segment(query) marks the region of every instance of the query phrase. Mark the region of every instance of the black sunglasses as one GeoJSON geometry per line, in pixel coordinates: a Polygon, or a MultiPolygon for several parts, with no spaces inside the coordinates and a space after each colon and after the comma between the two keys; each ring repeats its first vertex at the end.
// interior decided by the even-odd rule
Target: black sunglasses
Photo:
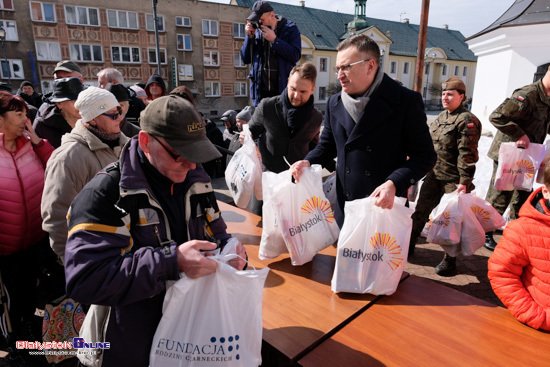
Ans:
{"type": "Polygon", "coordinates": [[[116,120],[121,114],[122,116],[122,109],[121,107],[117,107],[118,113],[112,114],[102,113],[102,115],[109,117],[114,120],[116,120]]]}
{"type": "Polygon", "coordinates": [[[176,162],[181,156],[181,155],[174,153],[170,150],[158,139],[151,135],[164,149],[176,162]]]}

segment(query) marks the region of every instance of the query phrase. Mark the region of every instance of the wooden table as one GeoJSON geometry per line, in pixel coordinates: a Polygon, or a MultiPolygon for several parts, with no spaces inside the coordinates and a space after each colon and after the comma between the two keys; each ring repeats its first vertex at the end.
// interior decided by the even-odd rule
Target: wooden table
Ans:
{"type": "Polygon", "coordinates": [[[332,246],[325,249],[315,256],[312,262],[299,266],[292,266],[288,254],[280,256],[272,260],[259,260],[258,255],[259,245],[261,237],[261,218],[244,210],[219,202],[223,217],[228,226],[228,232],[242,241],[246,248],[250,262],[257,268],[271,268],[266,281],[263,296],[263,340],[286,357],[288,363],[293,363],[322,341],[326,339],[351,319],[361,313],[375,300],[380,297],[370,295],[346,294],[336,294],[331,291],[330,284],[335,264],[336,248],[332,246]]]}
{"type": "Polygon", "coordinates": [[[535,330],[517,321],[507,310],[429,280],[411,275],[401,283],[395,294],[382,298],[351,322],[300,360],[299,365],[304,366],[477,366],[550,366],[550,333],[535,330]]]}

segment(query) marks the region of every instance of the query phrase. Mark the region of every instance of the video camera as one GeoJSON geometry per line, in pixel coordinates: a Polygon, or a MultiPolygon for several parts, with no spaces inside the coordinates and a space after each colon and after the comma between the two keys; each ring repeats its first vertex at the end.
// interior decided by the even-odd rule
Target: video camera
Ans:
{"type": "Polygon", "coordinates": [[[261,28],[262,24],[261,20],[257,20],[259,21],[252,21],[250,22],[253,28],[253,29],[257,29],[261,28]]]}

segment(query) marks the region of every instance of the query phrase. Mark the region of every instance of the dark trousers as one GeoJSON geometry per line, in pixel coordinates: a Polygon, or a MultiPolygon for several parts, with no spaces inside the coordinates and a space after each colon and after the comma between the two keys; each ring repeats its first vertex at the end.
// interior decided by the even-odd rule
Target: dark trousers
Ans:
{"type": "Polygon", "coordinates": [[[528,198],[532,191],[515,190],[511,191],[499,191],[494,188],[494,183],[498,168],[498,162],[493,160],[493,172],[487,194],[485,200],[491,204],[502,216],[510,204],[510,218],[513,220],[518,218],[519,211],[521,207],[528,198]]]}

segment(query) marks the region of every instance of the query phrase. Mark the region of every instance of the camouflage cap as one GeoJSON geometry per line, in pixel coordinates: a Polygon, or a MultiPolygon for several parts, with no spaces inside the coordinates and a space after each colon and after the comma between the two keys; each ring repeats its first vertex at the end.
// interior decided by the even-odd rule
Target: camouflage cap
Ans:
{"type": "Polygon", "coordinates": [[[456,77],[452,77],[443,82],[442,85],[442,89],[443,91],[450,90],[457,90],[465,92],[466,91],[466,87],[464,83],[460,78],[456,77]]]}

